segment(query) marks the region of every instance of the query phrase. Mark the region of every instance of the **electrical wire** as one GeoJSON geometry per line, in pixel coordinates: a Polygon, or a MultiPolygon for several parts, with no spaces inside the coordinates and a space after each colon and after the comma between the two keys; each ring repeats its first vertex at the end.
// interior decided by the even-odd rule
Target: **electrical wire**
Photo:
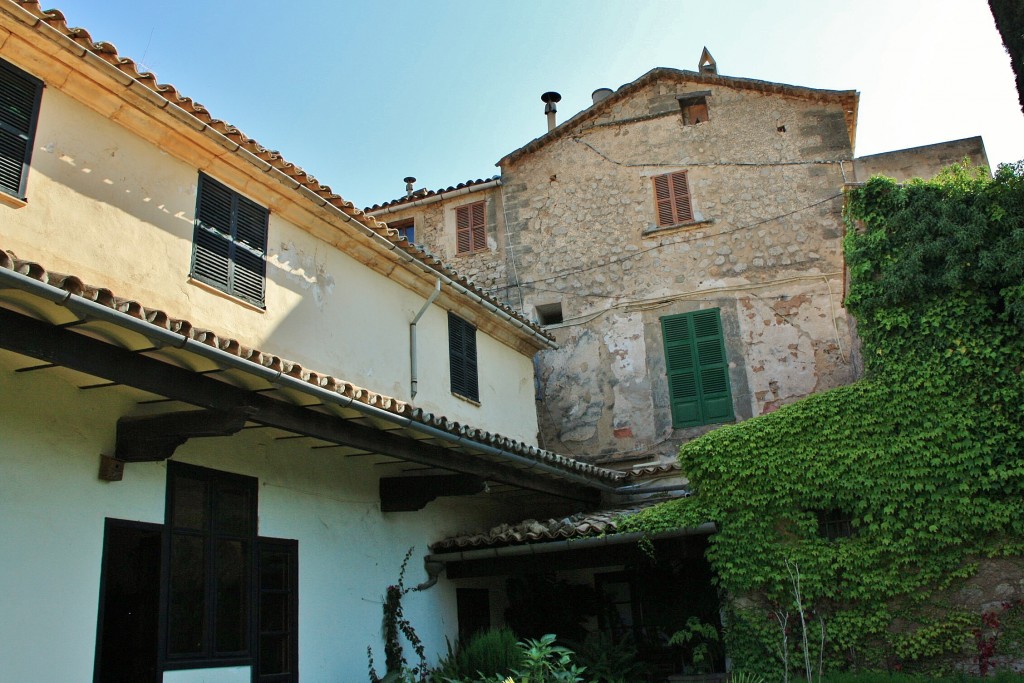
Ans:
{"type": "Polygon", "coordinates": [[[609,266],[629,260],[658,249],[694,241],[711,239],[743,230],[748,230],[773,221],[779,220],[826,203],[835,199],[843,197],[843,193],[839,192],[816,202],[790,211],[745,225],[720,231],[712,235],[689,236],[669,241],[668,237],[663,239],[660,243],[648,248],[636,251],[624,256],[610,259],[606,262],[602,262],[574,269],[562,271],[546,277],[525,281],[521,281],[513,285],[504,285],[486,290],[490,293],[496,294],[498,290],[505,290],[563,278],[573,275],[609,266]]]}

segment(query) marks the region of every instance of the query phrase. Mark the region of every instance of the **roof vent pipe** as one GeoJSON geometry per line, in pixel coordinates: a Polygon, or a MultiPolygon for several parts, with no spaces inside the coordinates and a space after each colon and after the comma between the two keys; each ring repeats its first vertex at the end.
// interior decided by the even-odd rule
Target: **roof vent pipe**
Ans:
{"type": "Polygon", "coordinates": [[[609,88],[600,88],[592,92],[592,100],[594,105],[595,105],[612,95],[614,91],[609,88]]]}
{"type": "Polygon", "coordinates": [[[404,178],[404,182],[406,183],[406,197],[411,197],[414,192],[414,184],[417,178],[410,176],[404,178]]]}
{"type": "Polygon", "coordinates": [[[548,91],[541,96],[541,101],[545,103],[545,107],[544,111],[547,117],[548,130],[549,132],[556,127],[556,115],[557,109],[556,105],[561,99],[560,93],[548,91]]]}

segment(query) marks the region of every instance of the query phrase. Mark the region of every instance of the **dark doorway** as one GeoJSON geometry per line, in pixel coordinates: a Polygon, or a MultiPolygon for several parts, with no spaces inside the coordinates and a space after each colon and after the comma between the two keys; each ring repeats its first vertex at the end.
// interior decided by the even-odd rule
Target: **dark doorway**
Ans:
{"type": "Polygon", "coordinates": [[[460,641],[465,642],[476,632],[489,629],[491,625],[490,604],[490,594],[488,589],[466,588],[457,588],[457,612],[459,635],[460,641]]]}
{"type": "Polygon", "coordinates": [[[94,682],[99,683],[121,683],[128,681],[143,683],[159,683],[160,678],[157,665],[162,535],[160,525],[107,519],[105,527],[100,592],[100,602],[94,682]]]}

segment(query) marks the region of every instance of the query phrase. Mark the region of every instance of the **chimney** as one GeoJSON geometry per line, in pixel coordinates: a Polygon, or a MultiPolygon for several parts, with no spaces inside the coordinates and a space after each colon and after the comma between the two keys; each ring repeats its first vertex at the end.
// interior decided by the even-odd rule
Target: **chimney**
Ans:
{"type": "Polygon", "coordinates": [[[541,101],[545,103],[545,107],[544,111],[547,117],[548,129],[549,132],[556,127],[556,114],[557,110],[556,103],[561,100],[561,96],[558,92],[545,92],[541,97],[541,101]]]}
{"type": "Polygon", "coordinates": [[[698,66],[698,70],[701,74],[712,75],[717,75],[717,64],[705,45],[703,49],[698,66]]]}
{"type": "Polygon", "coordinates": [[[600,88],[592,92],[592,99],[594,106],[613,94],[613,90],[609,88],[600,88]]]}
{"type": "Polygon", "coordinates": [[[414,184],[416,181],[415,177],[410,176],[403,179],[406,184],[406,196],[407,198],[412,196],[414,192],[414,184]]]}

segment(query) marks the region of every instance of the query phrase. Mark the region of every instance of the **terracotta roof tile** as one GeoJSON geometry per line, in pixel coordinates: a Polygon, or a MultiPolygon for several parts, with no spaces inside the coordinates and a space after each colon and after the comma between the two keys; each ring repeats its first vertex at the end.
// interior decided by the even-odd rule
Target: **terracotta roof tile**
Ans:
{"type": "Polygon", "coordinates": [[[446,417],[425,411],[399,399],[374,392],[339,378],[309,370],[299,364],[264,351],[246,346],[237,340],[197,326],[188,320],[172,317],[162,310],[150,308],[134,300],[118,297],[108,289],[83,283],[77,276],[49,271],[38,263],[17,258],[15,254],[0,248],[0,267],[16,272],[53,287],[81,297],[246,360],[284,373],[303,381],[422,424],[434,427],[477,443],[499,448],[519,456],[553,465],[567,472],[584,475],[606,483],[618,483],[626,478],[623,473],[601,468],[493,433],[454,421],[446,417]]]}
{"type": "Polygon", "coordinates": [[[492,297],[453,269],[425,252],[422,248],[410,243],[380,221],[368,215],[298,166],[285,160],[278,151],[265,148],[236,127],[213,117],[204,106],[181,94],[173,85],[159,83],[153,72],[141,71],[133,60],[119,55],[115,46],[111,43],[94,41],[89,32],[83,28],[69,27],[63,13],[58,9],[43,10],[37,0],[17,0],[21,7],[86,50],[99,57],[129,77],[223,135],[243,149],[294,180],[299,187],[311,191],[329,204],[399,247],[406,253],[453,280],[518,321],[537,336],[553,341],[555,337],[514,309],[492,297]]]}
{"type": "Polygon", "coordinates": [[[633,505],[590,512],[581,512],[566,517],[544,520],[528,519],[516,524],[501,524],[481,533],[466,533],[450,537],[431,545],[430,550],[435,553],[516,545],[600,536],[617,533],[619,521],[662,501],[658,500],[633,505]]]}
{"type": "Polygon", "coordinates": [[[363,209],[364,213],[370,213],[391,207],[396,207],[408,203],[412,203],[433,196],[451,193],[461,189],[468,188],[483,184],[492,182],[500,179],[500,175],[496,175],[485,179],[467,180],[466,182],[436,190],[418,190],[409,195],[383,202],[363,209]]]}

